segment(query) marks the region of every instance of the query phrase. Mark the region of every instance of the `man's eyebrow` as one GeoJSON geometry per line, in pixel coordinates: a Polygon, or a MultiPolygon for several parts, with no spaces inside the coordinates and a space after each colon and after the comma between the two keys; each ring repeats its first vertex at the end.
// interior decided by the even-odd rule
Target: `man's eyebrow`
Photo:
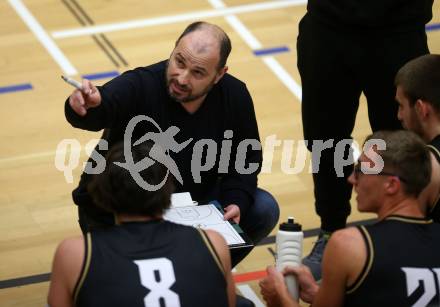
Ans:
{"type": "MultiPolygon", "coordinates": [[[[195,69],[198,70],[199,70],[206,74],[207,72],[207,71],[204,67],[200,66],[195,66],[195,69]]],[[[186,58],[179,52],[177,52],[176,55],[176,57],[178,57],[185,62],[186,62],[186,58]]]]}
{"type": "Polygon", "coordinates": [[[186,60],[180,52],[176,53],[176,55],[177,56],[183,60],[185,61],[186,60]]]}
{"type": "Polygon", "coordinates": [[[204,67],[198,66],[196,66],[195,69],[198,70],[202,71],[204,73],[208,72],[207,71],[204,67]]]}

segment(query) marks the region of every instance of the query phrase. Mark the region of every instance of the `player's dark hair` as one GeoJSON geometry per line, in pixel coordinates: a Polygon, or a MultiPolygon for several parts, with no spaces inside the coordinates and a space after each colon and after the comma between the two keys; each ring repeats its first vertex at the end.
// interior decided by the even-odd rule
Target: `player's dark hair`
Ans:
{"type": "MultiPolygon", "coordinates": [[[[152,186],[159,186],[164,178],[168,175],[167,179],[162,187],[154,191],[146,190],[138,184],[128,170],[114,163],[119,162],[125,163],[124,148],[124,143],[121,142],[113,146],[106,156],[106,169],[100,174],[94,175],[88,189],[95,203],[102,208],[108,211],[115,213],[142,215],[153,217],[160,216],[170,205],[170,200],[173,189],[172,176],[167,172],[167,168],[163,165],[155,161],[151,160],[154,163],[138,173],[142,179],[152,186]]],[[[129,147],[135,164],[148,156],[152,147],[152,142],[145,142],[140,145],[129,147]]]]}
{"type": "Polygon", "coordinates": [[[436,112],[440,114],[440,55],[436,54],[427,54],[414,59],[405,64],[398,72],[395,78],[395,85],[400,86],[407,97],[411,106],[414,106],[417,100],[419,99],[423,100],[432,105],[436,112]]]}

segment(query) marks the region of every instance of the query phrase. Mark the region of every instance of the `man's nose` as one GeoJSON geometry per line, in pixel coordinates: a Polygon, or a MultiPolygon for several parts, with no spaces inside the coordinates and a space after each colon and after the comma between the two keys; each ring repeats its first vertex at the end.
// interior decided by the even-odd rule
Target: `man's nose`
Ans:
{"type": "Polygon", "coordinates": [[[189,82],[189,74],[187,70],[182,70],[177,78],[179,85],[187,85],[189,82]]]}

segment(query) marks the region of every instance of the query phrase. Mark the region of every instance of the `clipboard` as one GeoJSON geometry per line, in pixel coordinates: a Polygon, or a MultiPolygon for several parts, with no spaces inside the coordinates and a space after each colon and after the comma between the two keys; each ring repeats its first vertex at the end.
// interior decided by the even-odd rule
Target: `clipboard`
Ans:
{"type": "Polygon", "coordinates": [[[212,229],[222,235],[225,239],[231,252],[244,252],[244,250],[251,250],[254,245],[253,243],[240,227],[240,226],[231,220],[226,222],[223,218],[224,212],[218,201],[210,201],[209,203],[202,205],[184,206],[174,207],[167,210],[164,215],[164,219],[180,224],[206,229],[212,229]]]}
{"type": "MultiPolygon", "coordinates": [[[[228,223],[234,228],[238,235],[242,238],[244,242],[240,244],[234,244],[228,245],[230,250],[238,249],[242,250],[247,249],[251,250],[254,246],[253,242],[237,223],[236,224],[233,220],[229,220],[228,223]]],[[[222,215],[224,215],[224,211],[222,207],[218,201],[211,201],[210,204],[212,204],[219,210],[222,215]]]]}

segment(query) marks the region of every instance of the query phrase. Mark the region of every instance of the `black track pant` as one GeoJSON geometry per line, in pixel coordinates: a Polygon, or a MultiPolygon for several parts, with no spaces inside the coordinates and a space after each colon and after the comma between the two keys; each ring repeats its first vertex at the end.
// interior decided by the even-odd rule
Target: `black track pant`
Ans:
{"type": "MultiPolygon", "coordinates": [[[[334,144],[343,139],[350,139],[354,125],[361,92],[367,97],[369,122],[373,131],[387,129],[397,129],[401,127],[397,117],[397,104],[395,100],[394,78],[399,68],[411,59],[429,53],[426,34],[423,26],[409,30],[394,31],[356,31],[352,29],[337,28],[321,24],[306,14],[300,23],[297,45],[298,67],[301,77],[303,91],[302,108],[303,131],[310,151],[314,140],[334,140],[334,144]]],[[[323,151],[320,159],[319,172],[313,174],[316,213],[321,217],[321,228],[330,232],[345,227],[347,217],[350,213],[351,186],[346,179],[352,171],[352,166],[346,166],[343,177],[338,177],[334,169],[334,148],[323,151]]]]}

